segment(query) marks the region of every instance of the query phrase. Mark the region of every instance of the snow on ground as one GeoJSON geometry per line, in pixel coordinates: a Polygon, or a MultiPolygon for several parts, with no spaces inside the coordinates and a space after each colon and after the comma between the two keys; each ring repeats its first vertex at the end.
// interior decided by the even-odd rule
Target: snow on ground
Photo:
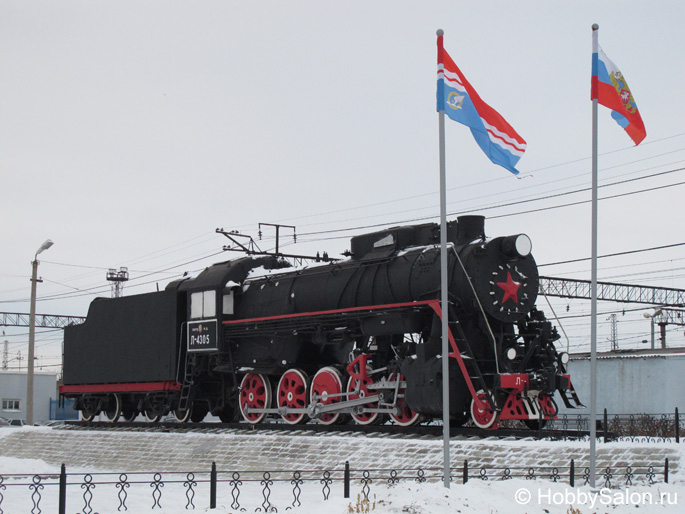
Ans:
{"type": "MultiPolygon", "coordinates": [[[[188,502],[185,472],[174,477],[165,472],[159,502],[155,505],[152,473],[141,474],[128,473],[125,504],[128,512],[178,514],[192,511],[218,514],[267,511],[309,514],[351,514],[359,512],[416,514],[423,513],[496,514],[543,513],[547,514],[634,513],[679,513],[684,511],[685,501],[685,443],[610,443],[613,448],[638,448],[648,451],[668,446],[680,457],[679,470],[672,469],[670,484],[662,483],[663,477],[656,477],[659,482],[650,486],[640,485],[591,490],[589,486],[571,488],[567,483],[556,483],[542,478],[532,481],[519,478],[504,481],[493,478],[484,482],[473,475],[467,484],[454,483],[446,490],[439,481],[418,483],[410,477],[393,486],[378,478],[370,484],[368,504],[364,499],[362,485],[357,479],[352,483],[350,499],[344,499],[340,480],[332,484],[329,499],[324,501],[319,478],[302,483],[301,493],[294,507],[293,486],[288,480],[275,483],[269,489],[268,501],[264,501],[264,487],[258,477],[241,485],[239,498],[240,508],[234,508],[230,477],[224,476],[218,487],[216,510],[209,509],[209,486],[206,472],[196,474],[193,501],[194,509],[185,510],[188,502]]],[[[39,508],[41,512],[57,512],[59,466],[37,459],[0,456],[0,511],[7,514],[37,512],[32,499],[36,499],[32,476],[24,477],[10,476],[16,474],[42,476],[39,508]]],[[[119,513],[121,489],[115,486],[120,479],[121,469],[87,469],[71,464],[67,494],[67,512],[119,513]],[[86,504],[87,488],[83,486],[86,473],[93,476],[92,500],[86,504]]],[[[469,445],[479,446],[502,455],[514,455],[513,450],[537,447],[541,456],[568,443],[525,441],[468,441],[469,445]]],[[[202,439],[200,434],[187,434],[189,440],[202,439]]],[[[9,435],[13,430],[0,430],[0,438],[9,435]]],[[[274,470],[278,469],[278,462],[274,462],[274,470]]]]}

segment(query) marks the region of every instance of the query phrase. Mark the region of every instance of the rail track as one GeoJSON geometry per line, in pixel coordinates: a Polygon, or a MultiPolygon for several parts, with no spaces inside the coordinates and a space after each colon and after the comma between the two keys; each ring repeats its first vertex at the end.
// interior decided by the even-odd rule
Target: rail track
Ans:
{"type": "MultiPolygon", "coordinates": [[[[381,425],[329,425],[314,423],[291,425],[286,423],[270,422],[260,424],[204,422],[198,423],[160,422],[155,423],[143,422],[133,422],[67,421],[63,428],[85,430],[121,430],[151,432],[172,432],[181,433],[194,432],[229,433],[244,432],[248,433],[261,432],[273,432],[310,435],[336,433],[342,435],[369,434],[388,435],[397,435],[408,438],[417,437],[438,438],[443,436],[443,427],[439,425],[426,425],[402,426],[389,424],[381,425]]],[[[464,438],[497,438],[565,440],[589,437],[589,431],[577,430],[546,429],[538,430],[510,428],[501,428],[497,430],[486,430],[475,427],[451,427],[449,436],[464,438]]]]}

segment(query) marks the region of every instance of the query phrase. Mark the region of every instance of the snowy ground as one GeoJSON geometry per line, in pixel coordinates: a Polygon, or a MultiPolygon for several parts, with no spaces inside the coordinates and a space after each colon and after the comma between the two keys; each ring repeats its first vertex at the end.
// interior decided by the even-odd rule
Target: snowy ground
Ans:
{"type": "MultiPolygon", "coordinates": [[[[287,478],[270,486],[265,502],[263,476],[242,477],[238,508],[230,508],[235,505],[229,476],[225,476],[219,484],[216,510],[209,509],[209,484],[206,469],[193,477],[197,483],[192,487],[194,509],[187,510],[188,500],[187,474],[164,473],[163,484],[155,494],[153,473],[128,473],[125,504],[128,512],[177,514],[184,512],[230,513],[271,511],[310,514],[338,514],[362,512],[425,514],[432,513],[527,513],[568,514],[637,512],[642,513],[681,513],[685,504],[685,480],[682,465],[685,460],[685,444],[669,443],[680,456],[680,469],[672,471],[670,484],[664,484],[662,475],[656,478],[659,483],[650,486],[640,485],[592,490],[587,486],[572,488],[566,483],[555,483],[541,477],[534,481],[518,478],[504,481],[493,478],[485,482],[473,475],[467,484],[453,483],[449,490],[434,480],[419,484],[410,476],[393,486],[387,485],[387,480],[377,478],[368,486],[369,503],[365,501],[361,481],[352,482],[350,499],[343,498],[342,485],[338,476],[331,486],[329,500],[324,500],[319,477],[303,482],[298,499],[294,499],[292,484],[287,478]]],[[[41,460],[0,456],[0,511],[7,514],[37,512],[57,512],[59,467],[41,460]],[[35,491],[34,475],[41,475],[39,490],[35,491]],[[36,493],[40,493],[40,500],[36,509],[36,493]],[[10,475],[32,475],[15,478],[10,475]]],[[[70,466],[67,493],[67,512],[119,513],[121,490],[116,484],[121,481],[121,469],[87,469],[70,466]],[[91,474],[94,488],[85,487],[86,474],[91,474]]],[[[539,445],[540,454],[548,452],[556,443],[515,442],[494,444],[482,441],[488,448],[539,445]]],[[[643,449],[655,448],[654,443],[642,443],[643,449]]],[[[274,471],[272,478],[280,476],[274,471]]],[[[620,443],[636,445],[641,443],[620,443]]]]}

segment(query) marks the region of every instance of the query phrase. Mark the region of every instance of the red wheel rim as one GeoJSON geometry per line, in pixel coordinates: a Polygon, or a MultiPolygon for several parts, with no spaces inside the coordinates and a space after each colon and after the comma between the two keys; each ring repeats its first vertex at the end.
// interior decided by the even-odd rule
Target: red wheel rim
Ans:
{"type": "MultiPolygon", "coordinates": [[[[278,407],[297,408],[305,408],[307,403],[307,378],[305,374],[299,370],[292,369],[285,372],[279,381],[277,403],[278,407]]],[[[291,413],[281,415],[285,422],[291,424],[296,424],[302,422],[305,418],[305,413],[291,413]]]]}
{"type": "MultiPolygon", "coordinates": [[[[341,398],[340,396],[331,397],[331,395],[338,395],[342,393],[342,383],[339,372],[335,368],[327,367],[319,370],[313,378],[310,391],[310,401],[313,403],[328,405],[339,402],[341,398]]],[[[340,418],[340,413],[326,413],[318,416],[317,418],[321,424],[333,424],[340,418]]]]}
{"type": "Polygon", "coordinates": [[[259,423],[266,415],[266,413],[253,412],[247,413],[245,408],[266,408],[270,407],[271,401],[271,387],[267,376],[250,373],[243,378],[240,388],[240,408],[243,418],[250,423],[259,423]]]}
{"type": "MultiPolygon", "coordinates": [[[[405,404],[404,395],[406,387],[400,387],[397,392],[397,396],[395,403],[401,410],[400,414],[390,414],[391,419],[397,424],[401,426],[410,426],[418,422],[419,418],[419,414],[415,412],[405,404]]],[[[404,379],[403,375],[401,374],[393,373],[389,379],[391,382],[395,380],[403,381],[404,379]]]]}
{"type": "MultiPolygon", "coordinates": [[[[357,385],[361,380],[351,377],[350,376],[347,386],[348,400],[352,400],[372,395],[367,387],[372,384],[373,381],[369,376],[361,382],[359,390],[356,394],[357,385]]],[[[351,413],[351,415],[357,424],[366,425],[373,423],[379,418],[379,413],[375,412],[351,413]]],[[[374,403],[365,404],[364,407],[369,408],[378,408],[378,402],[372,402],[374,403]]]]}
{"type": "MultiPolygon", "coordinates": [[[[497,412],[492,412],[486,409],[476,405],[475,400],[472,400],[471,407],[471,415],[474,422],[479,428],[487,429],[492,427],[496,420],[497,416],[497,412]]],[[[486,395],[483,391],[479,391],[477,394],[478,398],[484,405],[489,406],[486,395]]]]}

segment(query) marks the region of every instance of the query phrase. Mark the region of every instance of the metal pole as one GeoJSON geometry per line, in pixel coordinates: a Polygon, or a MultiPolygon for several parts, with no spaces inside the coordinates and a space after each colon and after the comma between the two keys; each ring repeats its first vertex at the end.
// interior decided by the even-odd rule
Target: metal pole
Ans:
{"type": "MultiPolygon", "coordinates": [[[[597,244],[598,209],[598,168],[597,164],[598,154],[598,98],[593,98],[592,103],[592,209],[591,276],[591,347],[590,370],[590,486],[595,488],[596,454],[596,397],[597,379],[596,358],[597,336],[597,257],[598,253],[597,244]]],[[[598,24],[592,24],[592,43],[593,61],[598,53],[598,24]]]]}
{"type": "Polygon", "coordinates": [[[217,473],[216,462],[212,462],[210,474],[210,509],[216,509],[217,487],[217,473]]]}
{"type": "Polygon", "coordinates": [[[676,443],[680,443],[680,430],[679,411],[677,407],[675,409],[675,437],[676,443]]]}
{"type": "MultiPolygon", "coordinates": [[[[440,235],[441,297],[442,323],[441,327],[442,339],[442,379],[443,415],[443,466],[444,488],[450,488],[450,466],[449,443],[450,432],[449,407],[449,347],[448,296],[447,242],[446,203],[445,143],[444,110],[441,103],[441,108],[439,112],[439,144],[440,166],[440,235]]],[[[438,37],[438,49],[440,62],[442,62],[442,41],[440,37],[445,33],[439,28],[436,33],[438,37]]]]}
{"type": "Polygon", "coordinates": [[[666,323],[660,323],[662,322],[659,323],[660,333],[661,347],[662,349],[666,349],[666,323]]]}
{"type": "Polygon", "coordinates": [[[64,463],[62,463],[61,468],[59,482],[58,512],[60,514],[66,514],[66,493],[67,481],[66,468],[64,463]]]}
{"type": "Polygon", "coordinates": [[[27,425],[33,425],[34,421],[34,362],[35,340],[35,323],[36,301],[37,273],[38,263],[37,255],[32,263],[31,294],[30,308],[29,331],[28,366],[27,379],[26,419],[27,425]]]}
{"type": "Polygon", "coordinates": [[[651,349],[654,350],[655,348],[655,324],[653,315],[650,319],[651,323],[651,349]]]}
{"type": "Polygon", "coordinates": [[[608,439],[608,412],[606,408],[604,408],[603,417],[603,439],[604,443],[607,443],[608,439]]]}
{"type": "Polygon", "coordinates": [[[575,487],[575,466],[574,459],[571,459],[569,475],[569,479],[570,485],[571,487],[575,487]]]}
{"type": "Polygon", "coordinates": [[[350,497],[350,468],[349,461],[345,461],[344,474],[344,498],[347,499],[350,497]]]}

